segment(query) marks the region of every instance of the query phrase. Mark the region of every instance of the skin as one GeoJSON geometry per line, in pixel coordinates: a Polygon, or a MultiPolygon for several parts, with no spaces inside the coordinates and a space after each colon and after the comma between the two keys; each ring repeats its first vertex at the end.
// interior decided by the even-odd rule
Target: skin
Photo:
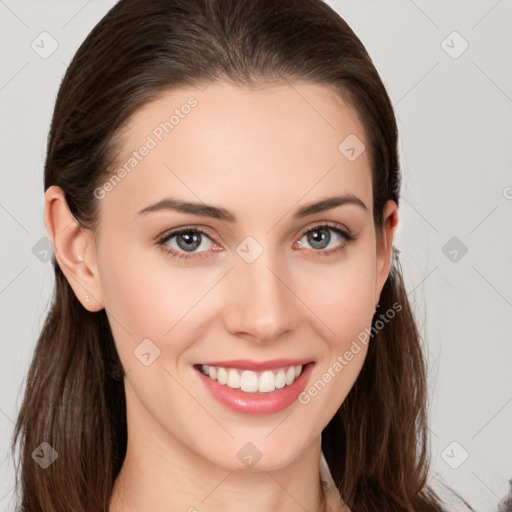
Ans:
{"type": "MultiPolygon", "coordinates": [[[[202,511],[321,510],[319,471],[321,433],[354,385],[368,351],[365,347],[306,405],[295,402],[282,412],[258,417],[235,413],[216,401],[200,380],[193,365],[204,361],[238,359],[306,358],[317,361],[307,386],[316,381],[370,324],[389,270],[393,239],[398,221],[397,205],[391,200],[385,205],[383,241],[378,246],[372,214],[372,186],[368,150],[351,162],[337,148],[349,134],[356,134],[368,146],[363,128],[354,109],[323,86],[306,83],[280,84],[252,90],[218,82],[204,89],[190,88],[170,91],[134,114],[123,133],[118,160],[120,166],[172,112],[194,95],[199,104],[118,184],[100,200],[100,229],[96,233],[80,228],[74,220],[58,187],[49,187],[45,199],[45,225],[58,262],[79,300],[90,311],[106,310],[125,373],[128,432],[127,455],[113,493],[110,511],[202,511]],[[169,195],[226,208],[237,216],[237,223],[166,210],[135,218],[139,210],[169,195]],[[210,233],[193,252],[189,260],[174,259],[155,243],[156,237],[181,226],[206,228],[210,233]],[[292,217],[297,208],[335,195],[349,193],[361,198],[368,210],[348,204],[299,219],[292,217]],[[332,251],[344,241],[332,230],[328,247],[311,245],[304,233],[324,222],[334,222],[358,237],[338,252],[332,251]],[[160,356],[147,367],[134,356],[133,350],[147,337],[160,348],[160,356]],[[249,235],[261,245],[263,253],[251,264],[239,256],[235,249],[249,235]],[[252,470],[245,467],[235,454],[249,441],[263,454],[252,470]]],[[[182,252],[175,237],[166,244],[182,252]]]]}

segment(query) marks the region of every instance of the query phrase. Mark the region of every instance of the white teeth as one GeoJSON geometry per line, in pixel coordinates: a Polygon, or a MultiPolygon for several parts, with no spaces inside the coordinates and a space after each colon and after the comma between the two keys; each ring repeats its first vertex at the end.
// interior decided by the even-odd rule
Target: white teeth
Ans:
{"type": "Polygon", "coordinates": [[[275,390],[275,377],[272,371],[264,371],[260,376],[258,380],[258,391],[266,393],[266,392],[270,392],[275,390]]]}
{"type": "Polygon", "coordinates": [[[228,376],[227,385],[230,387],[234,389],[240,388],[240,376],[237,370],[231,368],[228,372],[228,376]]]}
{"type": "Polygon", "coordinates": [[[245,392],[253,392],[268,393],[292,384],[301,374],[303,367],[300,365],[265,371],[259,373],[248,370],[241,371],[231,368],[215,367],[206,365],[202,365],[201,370],[205,375],[223,385],[236,389],[240,389],[245,392]]]}
{"type": "MultiPolygon", "coordinates": [[[[257,374],[251,371],[244,370],[241,375],[241,390],[247,392],[256,392],[258,389],[258,378],[257,374]]],[[[234,371],[236,370],[231,370],[234,371]]],[[[228,384],[229,386],[229,381],[228,384]]]]}
{"type": "Polygon", "coordinates": [[[275,382],[275,386],[278,390],[282,388],[286,385],[285,372],[283,369],[280,369],[276,375],[275,382]]]}
{"type": "Polygon", "coordinates": [[[288,385],[292,384],[295,379],[295,368],[293,367],[291,367],[287,370],[286,375],[286,384],[288,385]]]}
{"type": "Polygon", "coordinates": [[[228,379],[228,375],[227,371],[223,368],[217,368],[217,380],[219,383],[220,384],[226,384],[228,379]]]}

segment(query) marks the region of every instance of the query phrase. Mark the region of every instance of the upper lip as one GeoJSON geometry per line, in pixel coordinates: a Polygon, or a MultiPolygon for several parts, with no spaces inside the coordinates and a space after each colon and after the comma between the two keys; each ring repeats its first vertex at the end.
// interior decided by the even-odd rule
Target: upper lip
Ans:
{"type": "Polygon", "coordinates": [[[275,369],[276,368],[283,368],[293,366],[302,366],[313,361],[310,359],[306,359],[276,359],[264,361],[255,361],[243,359],[224,361],[214,361],[202,363],[203,364],[209,366],[229,368],[234,368],[242,370],[251,370],[256,372],[275,369]]]}

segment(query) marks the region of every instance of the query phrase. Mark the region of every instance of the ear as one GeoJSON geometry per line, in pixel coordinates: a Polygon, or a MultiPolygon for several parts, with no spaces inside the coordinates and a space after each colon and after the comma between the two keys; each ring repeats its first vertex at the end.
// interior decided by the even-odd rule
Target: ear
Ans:
{"type": "Polygon", "coordinates": [[[376,288],[375,304],[377,306],[382,289],[389,275],[392,256],[393,243],[398,222],[398,207],[395,201],[389,199],[385,206],[383,214],[383,230],[381,239],[377,246],[376,288]]]}
{"type": "Polygon", "coordinates": [[[50,186],[45,193],[44,212],[44,222],[46,230],[53,246],[53,250],[58,264],[78,299],[87,310],[94,312],[103,309],[103,298],[97,265],[95,240],[91,231],[80,227],[69,209],[62,188],[55,186],[50,186]]]}

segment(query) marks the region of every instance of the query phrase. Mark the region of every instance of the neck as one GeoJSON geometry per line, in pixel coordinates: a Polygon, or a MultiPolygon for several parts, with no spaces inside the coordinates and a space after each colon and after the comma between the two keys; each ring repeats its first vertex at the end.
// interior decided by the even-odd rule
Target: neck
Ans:
{"type": "Polygon", "coordinates": [[[222,467],[208,460],[178,440],[156,422],[150,422],[141,409],[127,411],[128,429],[128,439],[126,456],[112,492],[109,512],[196,512],[207,510],[211,512],[253,512],[265,510],[303,510],[323,512],[324,504],[320,475],[321,440],[319,435],[291,464],[267,471],[262,463],[251,469],[234,470],[222,467]]]}
{"type": "Polygon", "coordinates": [[[251,472],[247,471],[233,472],[207,463],[197,464],[180,456],[174,451],[170,450],[166,456],[160,457],[158,465],[151,463],[152,457],[146,458],[132,449],[127,455],[120,473],[116,481],[111,503],[110,512],[141,512],[149,510],[156,512],[194,512],[206,509],[211,512],[231,512],[243,510],[247,512],[266,510],[294,510],[323,511],[323,499],[318,470],[319,460],[314,451],[307,453],[293,465],[277,471],[251,472]]]}

